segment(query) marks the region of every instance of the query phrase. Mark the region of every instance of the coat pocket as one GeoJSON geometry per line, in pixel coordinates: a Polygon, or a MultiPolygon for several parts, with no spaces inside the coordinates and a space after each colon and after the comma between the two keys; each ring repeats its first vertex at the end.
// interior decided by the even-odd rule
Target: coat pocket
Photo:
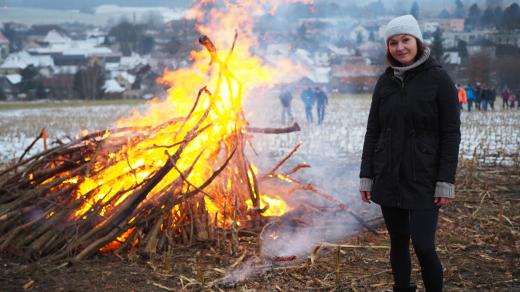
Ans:
{"type": "Polygon", "coordinates": [[[436,181],[439,158],[436,149],[430,145],[423,143],[419,141],[416,141],[415,153],[414,168],[417,174],[417,178],[424,181],[425,180],[428,182],[436,181]]]}
{"type": "Polygon", "coordinates": [[[386,145],[386,141],[382,140],[381,142],[377,143],[374,151],[373,158],[373,168],[374,176],[377,177],[381,174],[385,165],[386,160],[385,149],[386,145]]]}

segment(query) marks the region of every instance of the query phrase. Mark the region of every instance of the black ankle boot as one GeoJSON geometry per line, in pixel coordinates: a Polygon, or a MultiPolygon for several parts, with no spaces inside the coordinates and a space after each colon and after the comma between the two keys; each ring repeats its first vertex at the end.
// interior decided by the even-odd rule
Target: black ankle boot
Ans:
{"type": "Polygon", "coordinates": [[[398,287],[394,285],[393,287],[393,291],[396,292],[415,292],[417,288],[417,286],[416,285],[412,283],[407,287],[398,287]]]}

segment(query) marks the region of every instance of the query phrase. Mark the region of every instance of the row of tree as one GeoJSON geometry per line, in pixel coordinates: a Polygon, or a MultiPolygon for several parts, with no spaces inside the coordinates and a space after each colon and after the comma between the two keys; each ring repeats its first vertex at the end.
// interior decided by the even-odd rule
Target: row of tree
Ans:
{"type": "MultiPolygon", "coordinates": [[[[90,99],[98,99],[103,98],[104,93],[103,89],[104,81],[104,72],[102,66],[97,63],[93,63],[80,69],[74,76],[74,82],[73,86],[74,96],[70,96],[69,98],[90,99]]],[[[21,81],[17,86],[17,92],[20,94],[24,94],[26,98],[30,100],[43,99],[48,98],[48,90],[44,84],[44,76],[40,74],[39,69],[32,65],[30,65],[21,71],[21,81]]],[[[0,88],[0,100],[5,100],[6,96],[2,88],[0,88]]]]}
{"type": "Polygon", "coordinates": [[[500,29],[520,29],[520,6],[516,3],[514,3],[504,9],[500,6],[492,7],[487,7],[483,12],[477,4],[473,4],[469,9],[465,21],[466,25],[472,28],[479,28],[494,27],[500,29]]]}
{"type": "MultiPolygon", "coordinates": [[[[481,9],[477,3],[472,4],[467,10],[461,0],[455,0],[455,10],[451,13],[446,9],[442,10],[439,17],[444,18],[465,18],[465,25],[467,29],[495,28],[500,29],[505,29],[509,30],[514,29],[520,29],[520,7],[517,3],[513,3],[505,8],[499,5],[491,6],[490,4],[486,9],[481,9]]],[[[415,6],[417,10],[418,5],[415,6]]]]}
{"type": "Polygon", "coordinates": [[[467,80],[467,82],[474,85],[478,82],[485,84],[493,84],[500,88],[507,86],[515,90],[520,90],[520,84],[518,84],[518,76],[520,76],[520,48],[509,45],[499,45],[495,46],[495,57],[491,56],[489,52],[483,51],[470,55],[465,42],[460,39],[456,48],[449,48],[450,52],[454,50],[458,52],[461,59],[461,65],[453,65],[447,64],[446,52],[442,42],[442,30],[438,29],[433,33],[433,41],[430,47],[432,52],[432,56],[442,64],[451,74],[456,80],[467,80]]]}

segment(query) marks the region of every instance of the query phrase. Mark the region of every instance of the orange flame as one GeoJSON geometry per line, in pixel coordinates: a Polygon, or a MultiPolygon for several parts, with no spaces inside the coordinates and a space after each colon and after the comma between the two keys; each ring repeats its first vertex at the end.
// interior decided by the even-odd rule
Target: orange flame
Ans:
{"type": "MultiPolygon", "coordinates": [[[[259,57],[251,54],[251,49],[258,45],[253,33],[253,17],[268,13],[274,13],[282,1],[252,0],[224,1],[220,9],[207,7],[215,1],[203,0],[196,3],[187,16],[199,21],[198,30],[215,41],[216,55],[208,57],[207,51],[203,49],[191,53],[193,63],[189,67],[166,72],[159,81],[170,86],[167,98],[163,101],[150,103],[144,113],[134,112],[131,116],[117,121],[117,127],[136,127],[135,136],[126,136],[116,133],[105,132],[104,147],[110,149],[111,141],[126,139],[128,145],[121,149],[93,157],[91,174],[72,177],[63,184],[76,184],[75,197],[84,201],[70,220],[84,218],[93,205],[105,206],[98,211],[100,216],[108,218],[116,207],[124,202],[136,186],[143,184],[150,175],[158,171],[179,148],[182,139],[198,122],[209,109],[208,121],[201,126],[204,130],[186,146],[175,166],[150,192],[143,203],[149,202],[167,191],[169,186],[186,170],[193,167],[186,180],[193,186],[197,187],[207,180],[220,160],[222,149],[231,149],[230,137],[244,132],[248,122],[243,118],[242,107],[245,98],[250,98],[258,87],[271,87],[291,76],[296,80],[305,70],[287,60],[269,66],[259,57]],[[192,108],[199,89],[203,84],[211,94],[201,94],[196,107],[192,108]],[[191,112],[190,118],[164,125],[176,117],[186,117],[191,112]],[[233,37],[237,31],[239,37],[231,55],[233,37]],[[159,130],[153,132],[149,130],[160,126],[159,130]],[[144,135],[145,139],[135,140],[144,135]],[[221,75],[222,70],[226,72],[225,76],[221,75]]],[[[220,214],[221,224],[228,226],[231,221],[232,193],[237,191],[236,184],[254,184],[250,171],[258,171],[253,167],[247,172],[248,182],[231,180],[231,174],[226,182],[219,182],[227,191],[220,193],[210,185],[204,191],[213,195],[204,197],[205,207],[209,214],[220,214]]],[[[282,216],[288,209],[284,200],[274,195],[259,194],[260,209],[265,209],[264,216],[282,216]]],[[[103,252],[117,247],[129,237],[135,229],[131,228],[115,241],[104,247],[103,252]]],[[[244,203],[252,210],[254,204],[249,200],[244,203]]],[[[287,1],[283,2],[310,2],[310,1],[287,1]]]]}

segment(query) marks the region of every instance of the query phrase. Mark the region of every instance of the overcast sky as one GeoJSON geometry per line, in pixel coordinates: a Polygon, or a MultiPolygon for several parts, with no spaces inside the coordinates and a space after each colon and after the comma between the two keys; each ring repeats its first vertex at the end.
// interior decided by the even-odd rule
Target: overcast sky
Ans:
{"type": "MultiPolygon", "coordinates": [[[[173,7],[173,6],[182,7],[188,7],[194,0],[0,0],[0,4],[10,6],[19,6],[45,8],[65,8],[69,9],[73,7],[78,9],[88,7],[106,4],[115,4],[127,6],[157,6],[157,5],[173,7]]],[[[420,8],[439,10],[446,8],[450,9],[454,7],[455,0],[418,0],[420,8]]],[[[461,0],[467,8],[476,2],[482,7],[498,4],[508,5],[513,2],[520,2],[509,0],[461,0]]],[[[381,0],[388,10],[394,7],[410,7],[415,0],[381,0]]],[[[316,2],[335,2],[344,6],[357,4],[358,5],[365,4],[379,0],[313,0],[316,2]]]]}

